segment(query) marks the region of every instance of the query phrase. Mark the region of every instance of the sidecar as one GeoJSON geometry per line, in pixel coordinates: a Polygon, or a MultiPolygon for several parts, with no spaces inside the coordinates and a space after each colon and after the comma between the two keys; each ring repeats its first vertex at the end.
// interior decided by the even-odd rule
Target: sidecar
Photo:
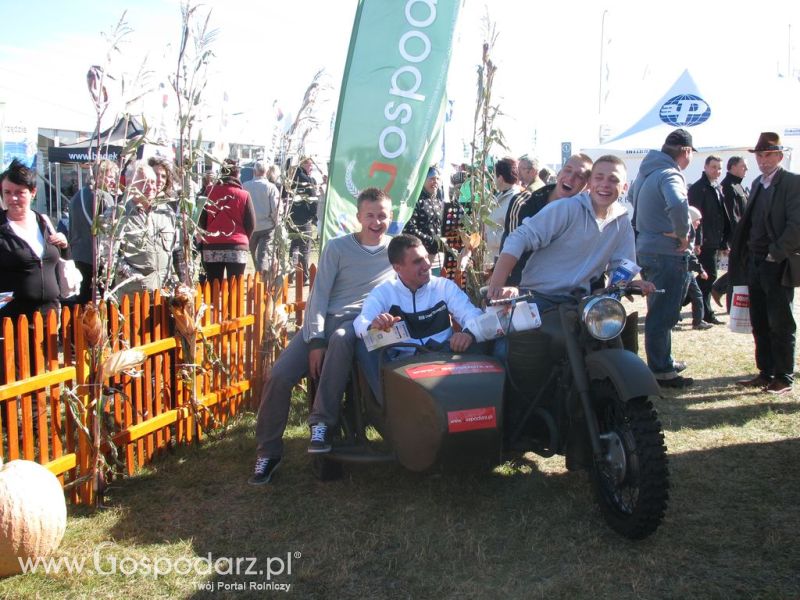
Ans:
{"type": "Polygon", "coordinates": [[[503,437],[503,400],[505,369],[500,362],[489,356],[474,354],[457,355],[435,352],[422,353],[382,363],[381,382],[384,401],[380,403],[371,392],[362,373],[355,367],[345,402],[338,439],[334,438],[332,451],[315,458],[315,472],[322,480],[338,477],[341,467],[335,463],[395,461],[412,471],[424,471],[440,466],[446,468],[479,468],[499,464],[501,456],[503,437]],[[383,438],[383,444],[374,444],[367,439],[367,427],[373,427],[383,438]]]}

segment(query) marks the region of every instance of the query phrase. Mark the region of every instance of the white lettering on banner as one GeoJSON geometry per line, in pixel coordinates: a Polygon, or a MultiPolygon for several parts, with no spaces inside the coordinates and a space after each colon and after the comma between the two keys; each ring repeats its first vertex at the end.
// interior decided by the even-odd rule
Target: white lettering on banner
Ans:
{"type": "Polygon", "coordinates": [[[436,17],[436,6],[437,0],[411,0],[406,4],[405,11],[406,20],[414,27],[420,27],[418,28],[426,27],[433,23],[436,17]],[[429,14],[427,19],[423,21],[414,19],[411,13],[413,6],[421,3],[428,7],[429,10],[429,14]]]}
{"type": "Polygon", "coordinates": [[[422,76],[420,72],[416,67],[410,66],[405,66],[397,69],[393,74],[391,80],[390,94],[414,100],[421,101],[425,101],[425,96],[417,93],[422,83],[422,76]],[[404,73],[409,73],[413,75],[415,81],[413,86],[409,89],[401,89],[398,84],[398,77],[404,73]]]}
{"type": "Polygon", "coordinates": [[[411,31],[406,33],[401,37],[399,47],[401,55],[406,61],[413,63],[417,63],[426,59],[430,53],[431,49],[430,39],[423,33],[416,31],[411,31]],[[424,46],[424,50],[420,55],[416,56],[409,54],[406,48],[406,42],[412,38],[416,38],[421,40],[424,46]]]}
{"type": "MultiPolygon", "coordinates": [[[[418,102],[425,102],[426,96],[418,93],[423,81],[422,74],[416,66],[404,65],[396,69],[392,74],[390,81],[389,94],[395,96],[418,102]]],[[[401,57],[409,63],[421,63],[429,57],[432,49],[430,38],[423,32],[414,29],[405,33],[399,38],[398,49],[401,57]],[[408,50],[408,42],[413,39],[417,39],[423,44],[419,50],[408,50]]],[[[405,20],[412,28],[424,28],[430,26],[436,19],[436,0],[408,0],[405,6],[405,20]],[[424,18],[419,19],[412,16],[412,11],[416,4],[421,4],[429,10],[424,18]]],[[[384,158],[391,160],[400,156],[406,151],[407,141],[405,131],[396,125],[390,123],[381,132],[379,138],[379,151],[384,158]]],[[[398,103],[391,101],[385,105],[384,114],[387,121],[392,122],[399,120],[400,125],[407,125],[413,117],[413,109],[409,103],[398,103]]]]}
{"type": "Polygon", "coordinates": [[[405,103],[398,104],[395,109],[395,102],[392,101],[386,104],[384,115],[387,120],[392,121],[400,118],[400,124],[406,124],[411,120],[412,114],[412,110],[409,104],[405,103]],[[400,117],[400,112],[405,112],[404,116],[400,117]]]}
{"type": "Polygon", "coordinates": [[[406,137],[403,130],[396,126],[387,126],[381,133],[379,140],[379,148],[382,155],[383,156],[388,159],[393,159],[398,157],[405,151],[406,143],[406,137]],[[393,133],[398,136],[400,140],[397,150],[390,152],[386,146],[386,138],[393,133]]]}

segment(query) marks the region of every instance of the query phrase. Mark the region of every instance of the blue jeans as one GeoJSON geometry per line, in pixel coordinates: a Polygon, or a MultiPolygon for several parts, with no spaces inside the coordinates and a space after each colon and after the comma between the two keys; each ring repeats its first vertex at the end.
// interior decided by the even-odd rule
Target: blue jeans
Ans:
{"type": "Polygon", "coordinates": [[[685,292],[688,260],[686,256],[638,253],[638,262],[642,269],[641,275],[643,279],[652,282],[657,289],[663,289],[664,293],[655,293],[647,296],[648,311],[645,323],[645,347],[648,366],[656,376],[675,376],[674,364],[671,352],[671,329],[677,324],[685,292]]]}
{"type": "MultiPolygon", "coordinates": [[[[380,349],[368,351],[363,339],[356,339],[355,354],[356,359],[361,366],[363,372],[369,386],[379,404],[383,405],[383,396],[380,383],[379,360],[380,349]]],[[[393,360],[401,356],[403,351],[396,349],[389,349],[385,351],[384,361],[388,361],[393,360]]],[[[406,356],[414,352],[404,349],[406,356]]]]}

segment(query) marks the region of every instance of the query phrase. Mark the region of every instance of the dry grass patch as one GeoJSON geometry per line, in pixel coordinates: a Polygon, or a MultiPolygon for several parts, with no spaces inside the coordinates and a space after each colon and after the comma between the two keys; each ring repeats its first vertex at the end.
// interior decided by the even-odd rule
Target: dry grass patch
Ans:
{"type": "MultiPolygon", "coordinates": [[[[734,380],[753,373],[751,339],[717,327],[707,332],[682,329],[674,335],[675,356],[688,361],[697,385],[685,392],[667,391],[654,401],[665,427],[673,486],[666,520],[656,534],[637,544],[621,538],[607,528],[595,506],[585,473],[567,473],[562,458],[544,459],[531,455],[511,457],[492,472],[412,474],[395,465],[348,467],[343,481],[318,483],[309,470],[304,407],[296,403],[287,435],[287,455],[273,485],[257,488],[245,485],[254,457],[253,416],[247,416],[200,447],[179,450],[136,477],[113,487],[109,511],[94,513],[73,509],[60,555],[72,558],[90,555],[103,542],[106,559],[143,558],[256,557],[258,569],[266,569],[270,558],[293,556],[292,573],[273,577],[271,581],[290,584],[293,595],[304,598],[699,598],[800,598],[800,553],[795,538],[800,526],[800,468],[800,405],[797,395],[775,398],[735,389],[734,380]]],[[[0,582],[0,595],[11,598],[244,598],[278,594],[270,591],[220,589],[212,593],[203,588],[265,582],[265,575],[166,575],[155,578],[137,573],[129,576],[23,574],[0,582]]]]}

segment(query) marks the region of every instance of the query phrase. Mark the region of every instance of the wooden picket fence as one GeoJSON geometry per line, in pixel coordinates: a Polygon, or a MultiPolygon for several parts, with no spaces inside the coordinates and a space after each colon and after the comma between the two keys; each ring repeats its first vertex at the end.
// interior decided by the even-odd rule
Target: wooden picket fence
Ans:
{"type": "MultiPolygon", "coordinates": [[[[101,383],[113,392],[103,412],[103,421],[114,442],[104,447],[107,457],[115,461],[128,476],[173,445],[191,443],[202,438],[203,430],[224,424],[245,407],[256,409],[265,365],[262,345],[265,328],[266,289],[258,276],[249,275],[197,286],[196,307],[206,304],[197,343],[197,369],[185,371],[180,341],[175,336],[167,302],[158,292],[125,297],[120,307],[109,306],[109,335],[114,351],[128,347],[142,351],[146,357],[138,377],[122,374],[101,383]],[[191,376],[195,382],[195,403],[191,398],[191,376]]],[[[90,471],[91,447],[83,427],[91,431],[90,411],[73,412],[64,392],[70,389],[85,407],[90,400],[88,354],[80,325],[81,307],[63,308],[59,317],[53,310],[45,318],[36,313],[31,326],[23,315],[16,323],[7,318],[0,325],[3,341],[0,395],[0,456],[5,462],[19,458],[39,462],[57,475],[74,503],[90,503],[94,500],[91,482],[83,481],[90,471]]],[[[288,314],[301,324],[305,303],[302,272],[298,273],[292,290],[285,284],[281,295],[288,314]]],[[[311,267],[312,282],[316,269],[311,267]]]]}

